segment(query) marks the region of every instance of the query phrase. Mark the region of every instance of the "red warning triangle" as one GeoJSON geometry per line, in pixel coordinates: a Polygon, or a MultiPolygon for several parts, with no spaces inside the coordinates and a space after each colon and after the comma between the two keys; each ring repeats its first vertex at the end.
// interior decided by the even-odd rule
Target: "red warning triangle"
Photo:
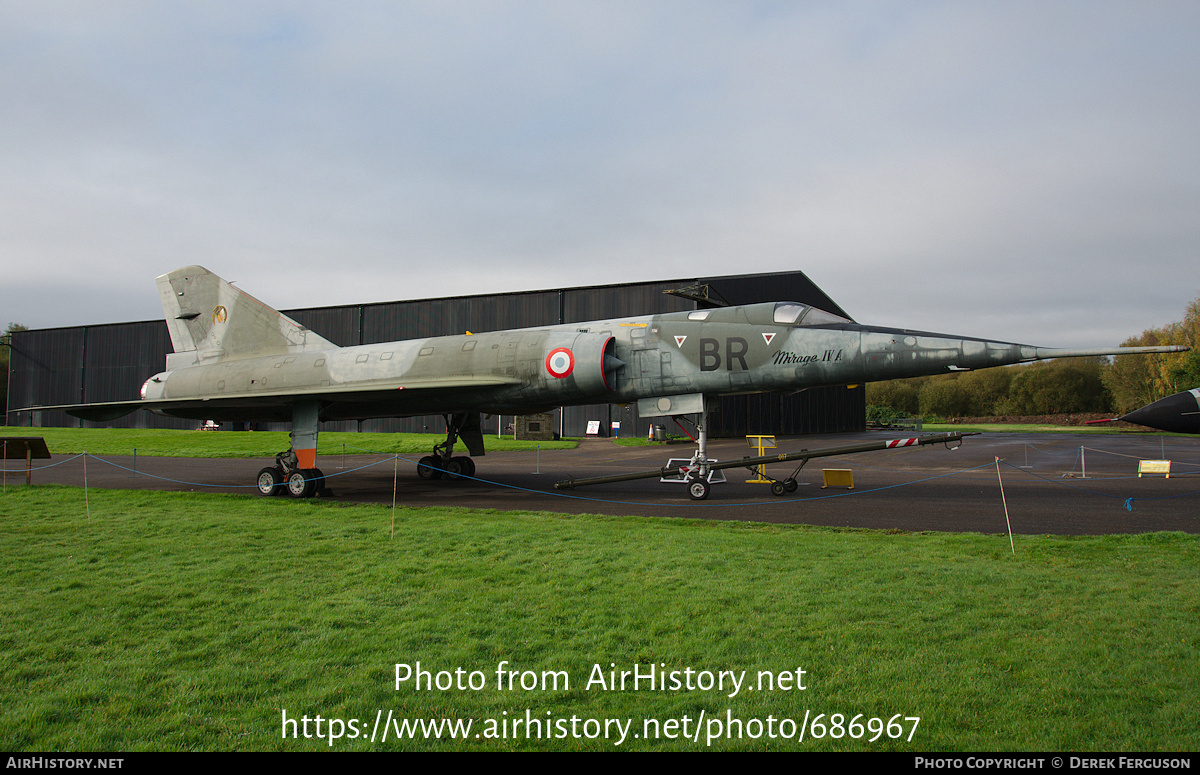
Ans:
{"type": "Polygon", "coordinates": [[[681,348],[683,344],[687,337],[686,335],[681,336],[679,335],[675,335],[674,338],[678,347],[681,348]]]}
{"type": "Polygon", "coordinates": [[[762,335],[767,345],[769,345],[774,337],[775,337],[776,333],[772,332],[773,333],[768,333],[764,332],[762,335]]]}

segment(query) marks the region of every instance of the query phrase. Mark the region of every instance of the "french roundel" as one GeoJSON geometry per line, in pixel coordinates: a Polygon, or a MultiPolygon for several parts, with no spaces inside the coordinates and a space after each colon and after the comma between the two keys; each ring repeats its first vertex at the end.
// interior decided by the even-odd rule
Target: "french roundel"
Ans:
{"type": "Polygon", "coordinates": [[[545,363],[547,371],[553,376],[560,379],[568,376],[572,373],[574,366],[574,355],[570,349],[560,347],[550,352],[546,358],[545,363]]]}

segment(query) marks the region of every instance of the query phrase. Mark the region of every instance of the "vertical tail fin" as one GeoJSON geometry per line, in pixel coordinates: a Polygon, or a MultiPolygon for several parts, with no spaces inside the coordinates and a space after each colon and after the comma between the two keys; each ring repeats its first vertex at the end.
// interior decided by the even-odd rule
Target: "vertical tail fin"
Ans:
{"type": "Polygon", "coordinates": [[[210,362],[226,359],[264,355],[304,349],[332,349],[336,346],[202,267],[190,266],[171,272],[156,279],[173,347],[176,353],[195,353],[195,362],[210,362]]]}

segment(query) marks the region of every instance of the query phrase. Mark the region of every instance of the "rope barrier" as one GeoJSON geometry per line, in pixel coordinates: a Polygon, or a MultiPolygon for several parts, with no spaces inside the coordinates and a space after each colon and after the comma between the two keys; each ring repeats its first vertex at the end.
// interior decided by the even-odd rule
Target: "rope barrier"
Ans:
{"type": "MultiPolygon", "coordinates": [[[[1005,461],[1001,461],[1007,466],[1022,473],[1048,483],[1090,494],[1116,499],[1122,499],[1127,510],[1132,511],[1132,505],[1135,498],[1101,492],[1071,485],[1059,479],[1051,479],[1037,474],[1031,471],[1024,470],[1005,461]]],[[[1136,496],[1140,500],[1166,500],[1200,495],[1200,490],[1191,492],[1165,496],[1136,496]]],[[[1110,477],[1102,481],[1114,481],[1120,479],[1132,479],[1137,477],[1110,477]]]]}
{"type": "MultiPolygon", "coordinates": [[[[958,470],[903,483],[882,486],[877,488],[802,498],[759,500],[754,501],[707,503],[670,503],[614,500],[563,493],[558,491],[533,489],[507,483],[459,474],[457,478],[513,490],[558,498],[619,505],[646,506],[667,506],[688,507],[705,506],[718,507],[764,505],[794,502],[806,502],[868,494],[921,483],[976,470],[992,464],[988,463],[980,466],[958,470]]],[[[136,472],[142,476],[174,484],[222,489],[257,489],[257,484],[233,485],[186,481],[144,472],[136,472]]],[[[390,461],[401,461],[420,466],[419,462],[408,459],[398,453],[374,462],[318,478],[329,479],[382,465],[390,461]]],[[[91,458],[119,470],[134,471],[128,467],[88,453],[79,453],[63,463],[83,457],[91,458]]]]}
{"type": "MultiPolygon", "coordinates": [[[[976,470],[992,464],[988,463],[980,466],[953,471],[908,482],[868,489],[803,498],[761,500],[740,502],[698,503],[675,503],[624,501],[569,494],[557,491],[528,488],[517,485],[460,474],[457,478],[517,491],[568,499],[620,505],[649,506],[714,506],[719,507],[775,504],[779,503],[816,501],[872,493],[921,483],[976,470]]],[[[257,488],[257,484],[245,485],[227,485],[185,481],[141,472],[140,475],[172,483],[190,486],[235,489],[257,488]]],[[[381,465],[394,460],[420,465],[419,461],[414,461],[397,454],[372,463],[319,478],[329,479],[381,465]]],[[[121,470],[132,470],[125,466],[84,453],[89,457],[121,470]]]]}
{"type": "MultiPolygon", "coordinates": [[[[31,468],[30,471],[35,472],[48,469],[53,468],[79,458],[89,453],[85,453],[76,454],[58,462],[49,464],[42,466],[31,468]]],[[[25,474],[26,468],[14,469],[9,469],[5,468],[2,473],[25,474]]]]}

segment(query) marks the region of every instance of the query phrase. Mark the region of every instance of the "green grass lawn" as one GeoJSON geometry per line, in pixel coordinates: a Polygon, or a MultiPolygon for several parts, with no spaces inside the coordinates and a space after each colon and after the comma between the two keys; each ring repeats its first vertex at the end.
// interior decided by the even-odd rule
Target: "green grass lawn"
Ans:
{"type": "MultiPolygon", "coordinates": [[[[287,432],[246,432],[103,428],[50,428],[0,427],[0,436],[42,436],[52,454],[77,454],[85,451],[98,455],[133,455],[154,456],[210,458],[239,458],[270,457],[290,446],[287,432]]],[[[342,454],[343,446],[347,454],[379,453],[384,454],[428,454],[436,444],[445,440],[445,434],[322,432],[318,440],[318,455],[342,454]]],[[[486,448],[493,451],[574,448],[579,444],[576,440],[553,441],[518,441],[509,437],[484,436],[486,448]]],[[[461,443],[455,448],[466,453],[461,443]]]]}
{"type": "Polygon", "coordinates": [[[386,508],[239,496],[89,490],[55,486],[17,487],[0,495],[0,540],[4,593],[0,597],[0,750],[323,750],[328,741],[282,736],[304,717],[368,735],[378,714],[473,723],[466,741],[444,728],[431,739],[335,739],[333,750],[485,749],[698,750],[729,721],[741,722],[742,738],[713,740],[712,749],[995,751],[1000,750],[1189,751],[1200,749],[1200,589],[1200,537],[1174,533],[1082,538],[1022,537],[1011,555],[1006,536],[881,532],[726,522],[435,509],[397,511],[386,508]],[[749,691],[587,687],[597,665],[601,671],[664,669],[699,680],[722,671],[802,675],[805,689],[749,691]],[[624,743],[606,737],[530,739],[510,723],[527,715],[587,734],[605,720],[631,724],[624,743]],[[396,664],[417,664],[436,681],[482,679],[481,689],[396,687],[396,664]],[[517,688],[496,688],[499,665],[517,672],[517,688]],[[807,713],[805,741],[793,739],[807,713]],[[640,737],[648,722],[658,735],[640,737]]]}

